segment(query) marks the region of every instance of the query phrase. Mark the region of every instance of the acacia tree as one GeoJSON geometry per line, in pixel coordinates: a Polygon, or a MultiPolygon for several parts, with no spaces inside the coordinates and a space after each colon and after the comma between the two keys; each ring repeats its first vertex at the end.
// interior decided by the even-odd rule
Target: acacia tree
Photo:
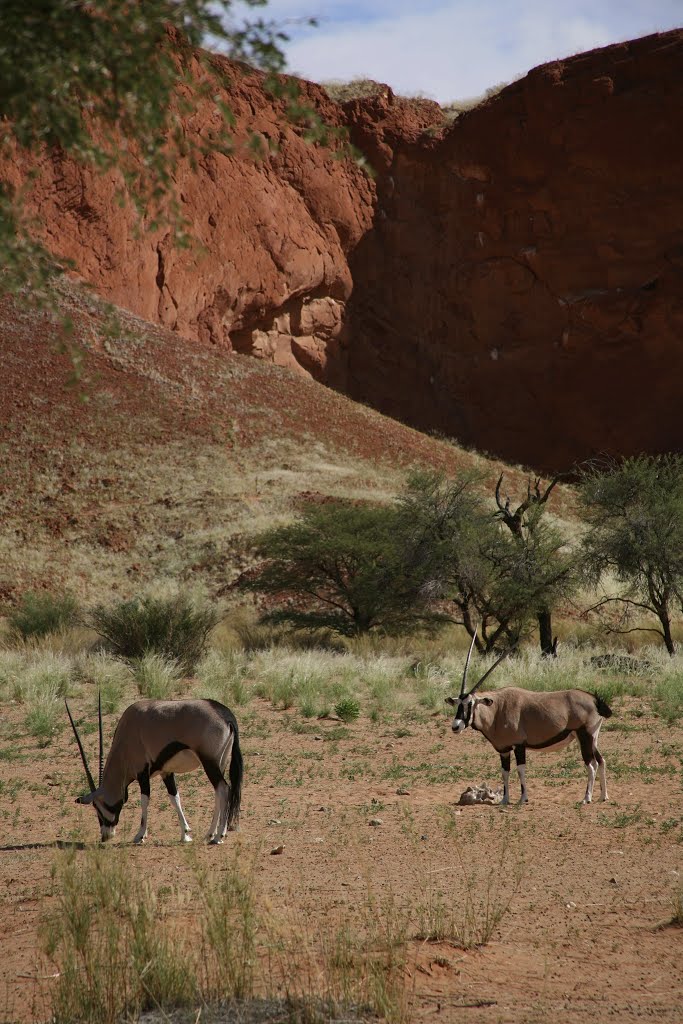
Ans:
{"type": "Polygon", "coordinates": [[[437,624],[441,617],[428,608],[428,593],[424,586],[424,566],[421,560],[404,557],[411,541],[402,512],[397,506],[383,507],[336,501],[305,508],[295,523],[269,530],[257,537],[254,547],[263,560],[254,572],[245,575],[238,583],[239,588],[267,595],[273,606],[263,617],[266,622],[287,622],[298,627],[331,629],[342,635],[354,636],[380,629],[387,632],[408,631],[437,624]]]}
{"type": "Polygon", "coordinates": [[[609,628],[619,632],[654,631],[660,635],[670,655],[676,653],[672,632],[672,618],[676,608],[680,609],[683,601],[683,458],[675,453],[659,456],[640,456],[589,468],[583,472],[580,491],[582,511],[587,530],[583,545],[589,579],[596,586],[610,576],[622,587],[618,595],[604,595],[594,607],[601,608],[611,604],[621,605],[624,611],[622,622],[609,628]],[[659,627],[629,624],[637,611],[650,613],[659,620],[659,627]]]}
{"type": "Polygon", "coordinates": [[[414,553],[423,553],[423,567],[433,598],[452,604],[457,610],[456,621],[464,626],[481,653],[516,645],[540,608],[551,610],[571,586],[571,563],[564,550],[564,539],[537,515],[532,529],[524,527],[520,539],[510,528],[502,529],[494,513],[479,492],[483,481],[479,474],[464,475],[452,482],[437,474],[420,474],[411,478],[402,500],[404,512],[421,539],[413,544],[414,553]]]}
{"type": "MultiPolygon", "coordinates": [[[[150,221],[163,210],[172,227],[182,227],[173,198],[173,174],[179,158],[230,149],[231,115],[222,98],[220,75],[210,56],[195,50],[208,38],[225,53],[271,72],[270,85],[289,94],[291,116],[315,130],[324,130],[313,111],[296,104],[295,89],[276,80],[275,74],[285,67],[281,45],[288,38],[274,22],[258,18],[236,22],[233,0],[4,0],[0,5],[0,157],[11,158],[16,149],[39,153],[44,146],[101,170],[117,168],[130,198],[150,221]],[[183,129],[182,116],[207,97],[222,116],[225,130],[210,137],[194,137],[183,129]],[[203,61],[203,79],[189,75],[189,57],[203,61]]],[[[0,181],[0,291],[11,291],[30,283],[32,292],[44,290],[53,270],[53,258],[32,237],[23,211],[24,195],[14,190],[7,181],[0,181]]],[[[248,8],[264,7],[268,0],[241,0],[248,8]]]]}
{"type": "Polygon", "coordinates": [[[557,533],[549,530],[543,518],[548,500],[560,477],[554,476],[545,488],[541,488],[540,478],[536,478],[532,490],[531,479],[527,483],[527,496],[513,509],[509,495],[503,503],[501,489],[504,474],[501,473],[495,489],[495,497],[497,508],[495,515],[510,531],[529,567],[529,584],[533,587],[534,578],[538,586],[539,602],[535,612],[538,625],[541,651],[544,656],[557,656],[557,638],[553,637],[551,601],[555,602],[561,597],[567,597],[576,588],[577,576],[576,561],[564,551],[564,541],[557,533]]]}

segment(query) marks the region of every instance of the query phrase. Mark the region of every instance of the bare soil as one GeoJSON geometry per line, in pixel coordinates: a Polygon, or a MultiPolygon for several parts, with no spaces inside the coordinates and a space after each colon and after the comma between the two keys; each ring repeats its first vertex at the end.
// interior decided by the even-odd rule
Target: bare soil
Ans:
{"type": "MultiPolygon", "coordinates": [[[[479,735],[453,737],[443,714],[411,726],[390,720],[378,725],[363,719],[345,728],[335,721],[309,722],[255,698],[241,717],[246,770],[241,828],[221,847],[204,847],[202,837],[211,817],[212,792],[201,773],[180,778],[180,790],[196,839],[193,850],[202,864],[220,872],[238,847],[245,862],[255,862],[258,891],[274,920],[301,937],[302,950],[316,934],[341,922],[358,922],[369,905],[413,913],[439,900],[457,916],[471,898],[511,904],[487,945],[465,951],[450,941],[430,942],[412,935],[405,974],[411,1021],[464,1020],[484,1024],[562,1020],[681,1021],[683,1001],[683,928],[670,926],[673,896],[683,882],[683,727],[665,727],[633,699],[615,700],[615,716],[602,733],[611,801],[581,808],[585,777],[578,750],[529,758],[530,803],[526,807],[456,806],[460,793],[470,784],[499,784],[497,755],[479,735]]],[[[59,849],[79,834],[87,846],[100,838],[93,812],[72,802],[83,786],[82,770],[66,727],[46,750],[21,733],[22,708],[4,708],[0,763],[2,838],[0,848],[1,1015],[5,1021],[46,1021],[56,965],[42,954],[43,918],[53,899],[52,871],[59,849]]],[[[187,851],[178,841],[176,816],[160,783],[153,784],[149,839],[143,848],[130,845],[140,817],[135,786],[112,845],[155,882],[182,888],[190,870],[187,851]]],[[[106,721],[109,736],[118,715],[106,721]]]]}

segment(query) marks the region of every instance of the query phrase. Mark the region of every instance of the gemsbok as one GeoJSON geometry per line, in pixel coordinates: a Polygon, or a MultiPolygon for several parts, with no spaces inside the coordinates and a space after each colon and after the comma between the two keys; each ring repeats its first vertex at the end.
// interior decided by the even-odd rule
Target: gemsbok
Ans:
{"type": "Polygon", "coordinates": [[[535,692],[513,687],[503,688],[477,698],[474,693],[509,652],[500,656],[469,692],[466,691],[467,673],[476,635],[476,630],[466,660],[460,696],[446,698],[446,702],[457,707],[451,728],[457,735],[469,727],[483,734],[500,755],[504,790],[502,804],[509,804],[509,781],[511,754],[514,750],[521,788],[520,804],[528,801],[525,775],[526,749],[545,751],[559,750],[577,738],[588,775],[588,781],[583,803],[590,804],[596,775],[599,768],[602,801],[608,800],[605,759],[596,746],[603,719],[611,716],[612,710],[599,695],[576,689],[547,692],[535,692]]]}
{"type": "Polygon", "coordinates": [[[141,791],[142,821],[133,842],[139,844],[145,842],[151,778],[160,773],[176,810],[181,828],[181,842],[192,842],[191,829],[184,815],[174,775],[203,768],[215,790],[214,815],[207,838],[212,845],[222,843],[227,831],[236,827],[239,817],[243,771],[237,723],[233,712],[217,701],[205,699],[179,700],[144,699],[130,705],[123,713],[116,728],[107,760],[103,763],[103,739],[101,701],[98,708],[99,726],[99,785],[95,786],[82,743],[67,703],[66,708],[76,739],[91,792],[76,799],[79,804],[92,804],[97,812],[102,843],[113,837],[123,805],[128,801],[128,784],[137,780],[141,791]]]}

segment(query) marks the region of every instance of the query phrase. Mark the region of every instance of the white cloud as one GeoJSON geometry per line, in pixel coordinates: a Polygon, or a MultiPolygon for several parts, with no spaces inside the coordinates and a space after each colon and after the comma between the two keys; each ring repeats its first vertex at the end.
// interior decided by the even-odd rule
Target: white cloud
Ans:
{"type": "Polygon", "coordinates": [[[683,6],[679,0],[577,0],[570,4],[563,0],[425,0],[420,4],[406,0],[376,0],[371,5],[358,0],[271,0],[265,9],[250,12],[290,20],[288,30],[292,38],[286,49],[290,70],[316,81],[367,77],[389,83],[398,93],[427,95],[442,101],[478,95],[491,86],[517,77],[536,65],[595,47],[683,24],[683,6]],[[307,16],[316,16],[321,20],[318,29],[307,29],[295,20],[307,16]]]}

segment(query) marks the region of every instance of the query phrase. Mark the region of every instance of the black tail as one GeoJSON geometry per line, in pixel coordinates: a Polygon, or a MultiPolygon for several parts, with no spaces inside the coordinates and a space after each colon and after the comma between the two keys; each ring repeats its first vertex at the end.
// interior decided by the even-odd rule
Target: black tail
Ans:
{"type": "Polygon", "coordinates": [[[219,702],[212,699],[206,700],[222,718],[233,732],[233,741],[228,776],[229,774],[230,791],[228,805],[228,828],[239,820],[241,800],[241,792],[243,777],[243,758],[239,743],[239,730],[236,718],[231,710],[219,702]]]}
{"type": "Polygon", "coordinates": [[[243,778],[243,758],[239,743],[238,727],[235,721],[234,728],[234,736],[229,769],[230,791],[228,813],[228,827],[239,821],[242,782],[243,778]]]}
{"type": "Polygon", "coordinates": [[[606,702],[596,693],[593,694],[595,700],[597,711],[602,717],[606,719],[611,717],[613,713],[612,710],[606,702]]]}

